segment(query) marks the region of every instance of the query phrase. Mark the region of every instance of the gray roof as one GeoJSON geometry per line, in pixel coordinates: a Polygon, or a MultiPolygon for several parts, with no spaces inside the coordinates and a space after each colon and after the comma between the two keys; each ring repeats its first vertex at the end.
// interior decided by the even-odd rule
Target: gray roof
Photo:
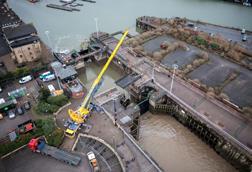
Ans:
{"type": "Polygon", "coordinates": [[[136,73],[132,73],[130,74],[125,76],[121,78],[115,82],[116,84],[117,85],[124,89],[125,88],[127,87],[142,77],[138,74],[136,73]]]}
{"type": "Polygon", "coordinates": [[[52,62],[51,65],[57,77],[59,77],[60,81],[61,80],[65,79],[74,75],[77,75],[77,71],[75,70],[73,66],[67,66],[63,67],[63,66],[60,62],[56,61],[57,62],[52,62]]]}
{"type": "Polygon", "coordinates": [[[36,42],[40,40],[38,36],[33,36],[29,37],[25,38],[26,39],[17,40],[11,43],[10,46],[13,48],[18,47],[24,45],[30,44],[36,42]]]}
{"type": "Polygon", "coordinates": [[[15,14],[15,12],[5,6],[5,0],[0,0],[0,25],[2,27],[0,28],[5,27],[12,25],[18,24],[22,22],[20,18],[15,14]]]}
{"type": "Polygon", "coordinates": [[[11,52],[11,51],[6,41],[1,35],[0,33],[0,57],[5,55],[11,52]]]}
{"type": "Polygon", "coordinates": [[[27,37],[32,35],[33,34],[37,34],[37,32],[35,28],[32,24],[23,24],[15,27],[11,27],[5,28],[3,29],[3,33],[4,33],[6,37],[9,41],[21,38],[27,37]]]}

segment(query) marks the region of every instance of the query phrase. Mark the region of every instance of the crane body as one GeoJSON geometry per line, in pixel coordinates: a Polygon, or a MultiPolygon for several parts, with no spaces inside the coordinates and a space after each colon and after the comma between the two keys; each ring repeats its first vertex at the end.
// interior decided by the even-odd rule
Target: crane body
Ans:
{"type": "Polygon", "coordinates": [[[110,63],[111,63],[116,54],[123,42],[128,33],[128,30],[126,30],[115,48],[112,53],[108,59],[106,63],[103,67],[101,71],[97,77],[94,81],[88,93],[84,99],[84,100],[79,108],[75,111],[71,109],[68,110],[68,115],[69,113],[70,119],[74,122],[70,125],[73,125],[78,126],[73,130],[68,127],[66,131],[65,130],[65,135],[71,138],[75,137],[75,133],[78,129],[81,124],[84,123],[88,116],[90,112],[90,103],[94,95],[98,90],[101,85],[101,81],[104,74],[108,68],[110,63]]]}

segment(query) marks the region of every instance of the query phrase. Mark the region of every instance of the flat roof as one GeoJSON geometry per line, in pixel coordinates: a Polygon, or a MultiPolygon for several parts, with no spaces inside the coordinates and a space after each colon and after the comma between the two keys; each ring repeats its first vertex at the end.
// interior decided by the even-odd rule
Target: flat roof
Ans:
{"type": "Polygon", "coordinates": [[[0,0],[0,24],[1,28],[4,27],[6,27],[10,25],[13,25],[21,23],[22,21],[16,14],[12,9],[8,8],[7,7],[5,1],[6,0],[0,0]]]}
{"type": "Polygon", "coordinates": [[[11,52],[11,51],[4,37],[0,34],[0,57],[5,55],[11,52]]]}
{"type": "Polygon", "coordinates": [[[117,85],[124,89],[125,88],[127,87],[142,77],[138,74],[136,73],[132,73],[130,74],[125,76],[121,78],[115,82],[116,84],[117,85]]]}
{"type": "Polygon", "coordinates": [[[53,69],[55,72],[56,76],[60,78],[60,80],[62,80],[68,78],[72,76],[77,75],[77,71],[73,68],[75,67],[68,65],[70,66],[63,66],[60,62],[56,61],[54,62],[52,62],[51,65],[53,69]]]}
{"type": "Polygon", "coordinates": [[[27,37],[27,38],[15,41],[10,44],[11,47],[13,48],[18,47],[24,45],[30,44],[36,42],[40,40],[38,36],[30,36],[32,37],[27,37]]]}
{"type": "Polygon", "coordinates": [[[3,29],[3,33],[4,33],[6,37],[9,41],[25,37],[29,36],[33,34],[36,34],[37,32],[36,28],[32,25],[34,24],[22,24],[20,25],[15,27],[11,27],[5,28],[3,29]]]}

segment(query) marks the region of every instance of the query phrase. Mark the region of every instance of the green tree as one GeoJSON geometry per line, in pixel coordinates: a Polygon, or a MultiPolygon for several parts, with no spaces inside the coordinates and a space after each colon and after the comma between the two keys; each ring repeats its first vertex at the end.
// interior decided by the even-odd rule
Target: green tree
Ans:
{"type": "Polygon", "coordinates": [[[45,88],[41,88],[39,91],[39,99],[42,101],[46,101],[49,96],[50,96],[50,92],[49,89],[45,88]]]}
{"type": "Polygon", "coordinates": [[[57,147],[59,147],[63,140],[64,131],[61,129],[55,129],[53,132],[46,137],[49,145],[57,147]]]}
{"type": "Polygon", "coordinates": [[[51,104],[48,103],[44,101],[40,101],[37,105],[36,110],[37,111],[41,113],[52,113],[56,112],[59,108],[59,106],[51,104]]]}
{"type": "Polygon", "coordinates": [[[43,123],[42,127],[43,131],[46,136],[53,132],[55,128],[55,126],[54,122],[52,118],[48,118],[44,120],[43,119],[43,123]]]}
{"type": "Polygon", "coordinates": [[[50,104],[57,105],[57,106],[61,106],[65,105],[68,101],[68,99],[65,95],[61,94],[63,95],[55,96],[51,96],[47,98],[47,102],[50,104]]]}

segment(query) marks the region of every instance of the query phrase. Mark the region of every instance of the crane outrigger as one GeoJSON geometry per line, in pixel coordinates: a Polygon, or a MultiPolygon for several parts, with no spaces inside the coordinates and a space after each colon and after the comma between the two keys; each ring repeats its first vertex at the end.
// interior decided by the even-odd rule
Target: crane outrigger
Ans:
{"type": "Polygon", "coordinates": [[[128,30],[126,30],[115,48],[112,53],[108,59],[106,63],[103,67],[101,71],[97,77],[94,81],[88,93],[84,99],[84,100],[79,108],[75,111],[71,109],[68,110],[68,115],[69,113],[70,118],[73,122],[69,125],[65,132],[65,135],[71,138],[74,138],[76,132],[80,126],[80,125],[84,123],[89,115],[90,111],[90,103],[94,95],[97,91],[99,88],[102,77],[106,71],[116,54],[123,42],[128,33],[128,30]]]}

